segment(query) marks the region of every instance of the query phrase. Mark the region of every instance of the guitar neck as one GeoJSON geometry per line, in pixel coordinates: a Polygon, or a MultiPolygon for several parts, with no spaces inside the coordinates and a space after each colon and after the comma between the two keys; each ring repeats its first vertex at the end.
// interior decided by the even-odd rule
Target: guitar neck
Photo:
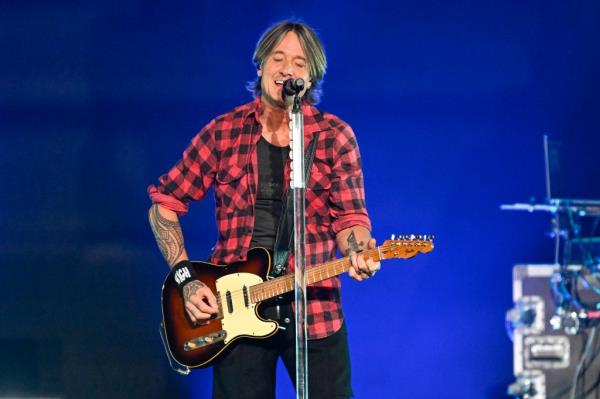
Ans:
{"type": "MultiPolygon", "coordinates": [[[[252,286],[249,290],[251,301],[255,303],[263,301],[294,290],[294,274],[287,275],[252,286]]],[[[351,262],[348,256],[318,265],[306,270],[307,285],[322,281],[332,277],[337,276],[349,270],[351,266],[351,262]]],[[[372,259],[377,262],[382,259],[379,247],[359,253],[358,256],[362,256],[365,260],[372,259]]]]}

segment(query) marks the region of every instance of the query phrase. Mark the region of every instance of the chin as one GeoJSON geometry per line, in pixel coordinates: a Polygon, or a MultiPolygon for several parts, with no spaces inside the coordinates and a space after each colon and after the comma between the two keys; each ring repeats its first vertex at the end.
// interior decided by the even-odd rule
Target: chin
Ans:
{"type": "Polygon", "coordinates": [[[274,106],[281,108],[286,108],[286,105],[282,99],[279,99],[267,93],[262,94],[267,101],[267,102],[274,106]]]}

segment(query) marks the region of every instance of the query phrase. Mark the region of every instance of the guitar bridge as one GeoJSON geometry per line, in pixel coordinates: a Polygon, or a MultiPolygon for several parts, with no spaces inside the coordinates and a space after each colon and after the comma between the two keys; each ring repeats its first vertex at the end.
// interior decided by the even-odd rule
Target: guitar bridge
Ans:
{"type": "Polygon", "coordinates": [[[184,347],[184,351],[190,351],[201,348],[205,346],[213,344],[222,341],[226,338],[227,334],[225,330],[221,330],[214,333],[209,334],[195,338],[189,341],[185,342],[184,347]]]}

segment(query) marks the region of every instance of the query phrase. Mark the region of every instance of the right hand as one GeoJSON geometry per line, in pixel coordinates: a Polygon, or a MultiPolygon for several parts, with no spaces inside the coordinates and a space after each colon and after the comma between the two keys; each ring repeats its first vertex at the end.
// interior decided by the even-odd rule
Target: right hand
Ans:
{"type": "Polygon", "coordinates": [[[219,311],[216,298],[211,289],[199,280],[193,280],[186,284],[183,289],[183,294],[186,311],[192,322],[196,324],[204,325],[217,316],[219,311]]]}

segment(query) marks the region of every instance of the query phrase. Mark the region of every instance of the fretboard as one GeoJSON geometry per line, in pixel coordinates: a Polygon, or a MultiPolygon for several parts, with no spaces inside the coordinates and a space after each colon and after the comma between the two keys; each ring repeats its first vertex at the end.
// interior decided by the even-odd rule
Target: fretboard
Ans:
{"type": "MultiPolygon", "coordinates": [[[[249,287],[250,298],[253,303],[260,302],[294,290],[294,274],[290,274],[249,287]]],[[[307,285],[309,285],[341,274],[349,270],[351,263],[349,257],[346,257],[321,264],[310,268],[306,270],[307,285]]],[[[377,262],[381,259],[379,248],[376,248],[359,253],[359,256],[362,256],[366,260],[370,258],[377,262]]]]}

